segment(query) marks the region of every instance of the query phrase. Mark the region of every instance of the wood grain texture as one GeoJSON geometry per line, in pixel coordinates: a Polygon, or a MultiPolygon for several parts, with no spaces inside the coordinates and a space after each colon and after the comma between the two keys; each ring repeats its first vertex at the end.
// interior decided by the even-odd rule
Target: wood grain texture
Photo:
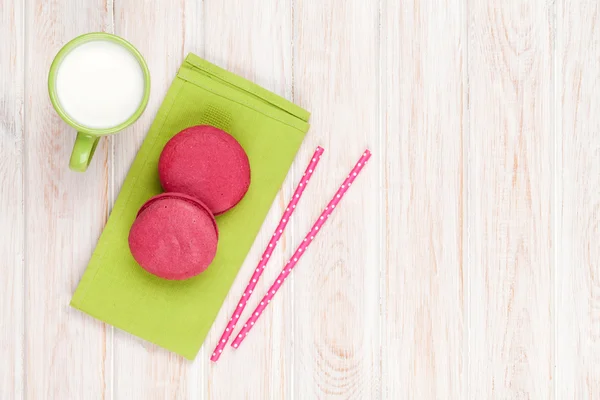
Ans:
{"type": "MultiPolygon", "coordinates": [[[[292,21],[291,3],[274,0],[209,0],[204,2],[204,17],[205,57],[210,61],[252,81],[290,100],[292,92],[292,21]]],[[[286,290],[282,290],[276,302],[266,309],[257,325],[240,348],[235,350],[228,346],[217,364],[210,364],[207,385],[207,398],[222,399],[264,399],[290,398],[293,381],[291,340],[292,336],[291,326],[293,314],[291,284],[286,290]]],[[[241,269],[204,345],[197,362],[206,363],[254,269],[280,218],[293,190],[295,176],[290,173],[281,193],[273,205],[254,244],[241,269]]],[[[256,294],[249,302],[241,319],[247,318],[280,270],[291,250],[290,231],[288,227],[255,290],[256,294]]]]}
{"type": "Polygon", "coordinates": [[[86,266],[107,217],[107,144],[105,140],[99,145],[89,170],[84,174],[73,173],[67,167],[75,136],[74,130],[63,122],[52,108],[47,92],[47,76],[51,62],[58,50],[70,39],[85,32],[106,30],[110,20],[110,10],[104,1],[28,0],[26,4],[26,61],[25,70],[26,94],[26,144],[25,165],[26,254],[25,277],[26,281],[25,324],[26,347],[25,351],[26,397],[31,399],[50,398],[71,399],[108,397],[107,388],[111,378],[107,373],[111,361],[107,338],[108,327],[101,323],[69,307],[70,298],[86,266]]]}
{"type": "Polygon", "coordinates": [[[0,0],[0,369],[0,399],[434,399],[594,399],[600,397],[600,269],[600,135],[600,6],[591,0],[486,2],[475,1],[247,0],[182,0],[175,2],[144,2],[133,0],[0,0]],[[190,51],[260,84],[312,111],[312,126],[285,183],[196,361],[190,362],[84,315],[68,305],[130,166],[185,55],[190,51]],[[69,39],[89,31],[111,31],[131,41],[145,56],[152,76],[152,93],[146,113],[126,131],[102,141],[86,174],[71,173],[67,167],[75,133],[54,113],[47,94],[47,73],[54,55],[69,39]],[[316,145],[327,150],[256,292],[263,293],[366,146],[374,152],[373,158],[240,350],[227,350],[216,365],[207,359],[316,145]]]}
{"type": "Polygon", "coordinates": [[[23,196],[24,174],[23,161],[25,116],[24,111],[24,65],[23,6],[18,4],[14,7],[11,0],[0,0],[0,36],[2,43],[0,50],[0,185],[2,192],[0,200],[0,276],[0,399],[22,399],[24,394],[24,298],[24,217],[23,196]]]}
{"type": "Polygon", "coordinates": [[[556,286],[557,290],[556,313],[557,342],[556,351],[556,398],[594,399],[600,395],[600,159],[600,67],[600,4],[590,1],[567,1],[557,3],[556,64],[556,107],[558,111],[556,123],[556,189],[558,224],[556,239],[557,251],[556,286]]]}
{"type": "MultiPolygon", "coordinates": [[[[198,26],[202,26],[201,13],[201,3],[193,2],[141,2],[133,0],[114,0],[114,32],[130,41],[142,53],[150,70],[152,90],[149,102],[145,112],[135,124],[112,138],[113,147],[111,204],[114,202],[131,164],[147,133],[159,107],[187,52],[191,51],[198,52],[203,38],[198,26]]],[[[205,378],[205,362],[192,364],[181,357],[115,328],[114,339],[114,399],[165,399],[198,398],[203,389],[205,378]]]]}
{"type": "MultiPolygon", "coordinates": [[[[381,254],[380,230],[382,194],[378,188],[383,156],[377,152],[380,147],[379,104],[379,10],[377,2],[330,0],[317,3],[311,1],[297,0],[294,4],[294,52],[293,57],[294,101],[313,112],[310,131],[297,160],[306,160],[319,143],[326,150],[306,192],[299,215],[295,218],[293,232],[294,246],[303,237],[367,146],[375,151],[375,155],[324,227],[323,232],[313,243],[293,273],[294,308],[293,312],[294,378],[293,399],[333,398],[381,398],[380,309],[379,299],[381,254]]],[[[295,175],[301,174],[304,166],[302,161],[295,164],[295,175]]]]}
{"type": "Polygon", "coordinates": [[[468,285],[468,398],[552,398],[554,374],[553,249],[552,200],[553,131],[552,82],[553,66],[551,4],[545,1],[527,1],[492,3],[472,1],[468,8],[468,69],[469,91],[467,175],[468,285]]]}
{"type": "Polygon", "coordinates": [[[426,399],[461,398],[465,393],[465,369],[463,358],[467,348],[465,322],[465,271],[463,263],[464,183],[463,153],[464,141],[463,109],[466,105],[466,96],[463,9],[454,2],[386,1],[382,10],[383,81],[385,85],[383,114],[385,134],[385,203],[386,255],[384,286],[385,304],[382,353],[384,394],[386,398],[426,399]]]}

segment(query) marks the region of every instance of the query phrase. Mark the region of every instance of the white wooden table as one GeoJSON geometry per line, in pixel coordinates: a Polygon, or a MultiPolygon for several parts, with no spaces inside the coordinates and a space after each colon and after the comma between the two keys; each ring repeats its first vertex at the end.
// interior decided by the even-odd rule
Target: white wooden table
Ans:
{"type": "Polygon", "coordinates": [[[319,399],[323,398],[390,399],[599,399],[600,395],[600,4],[592,0],[553,1],[241,0],[151,1],[131,0],[0,0],[0,399],[319,399]],[[293,168],[199,355],[193,363],[99,322],[67,306],[129,168],[176,70],[189,51],[258,83],[312,111],[312,125],[293,168]],[[133,42],[145,56],[152,74],[152,96],[144,116],[127,131],[103,141],[87,174],[71,173],[67,166],[74,136],[49,105],[46,82],[49,65],[58,48],[76,35],[91,31],[111,31],[133,42]],[[263,291],[365,146],[374,152],[373,160],[241,349],[225,353],[217,365],[207,359],[309,156],[318,143],[328,149],[320,173],[316,174],[259,290],[263,291]]]}

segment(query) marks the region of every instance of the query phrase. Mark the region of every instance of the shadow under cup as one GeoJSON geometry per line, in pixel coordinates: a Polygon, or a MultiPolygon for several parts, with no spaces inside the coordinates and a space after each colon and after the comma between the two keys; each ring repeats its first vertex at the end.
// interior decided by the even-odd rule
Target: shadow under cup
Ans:
{"type": "MultiPolygon", "coordinates": [[[[146,63],[140,52],[130,43],[122,38],[108,33],[96,32],[82,35],[75,38],[62,47],[55,57],[50,68],[48,79],[48,88],[50,99],[54,108],[60,117],[77,131],[77,135],[70,159],[70,168],[75,171],[82,172],[87,170],[100,138],[104,136],[116,133],[124,129],[136,121],[144,111],[148,102],[150,93],[150,74],[146,63]],[[61,97],[57,88],[59,72],[65,58],[81,45],[91,42],[104,42],[98,45],[109,43],[111,48],[119,50],[123,49],[127,51],[127,59],[131,55],[139,65],[142,78],[143,93],[136,95],[141,97],[141,101],[136,100],[137,108],[114,124],[83,124],[81,118],[77,119],[67,111],[65,106],[61,102],[61,97]]],[[[85,91],[85,99],[89,95],[92,100],[99,94],[93,91],[94,84],[98,85],[101,80],[96,81],[90,77],[82,75],[90,84],[90,89],[85,91]]],[[[94,57],[106,57],[102,60],[105,65],[117,67],[117,59],[112,66],[111,54],[94,54],[94,57]]],[[[118,86],[114,91],[113,97],[117,103],[110,103],[113,108],[125,96],[121,96],[118,86]]],[[[81,72],[85,67],[79,68],[75,61],[71,61],[69,72],[81,72]]],[[[63,103],[67,104],[66,98],[63,94],[63,103]]],[[[78,55],[80,61],[85,56],[78,55]]],[[[67,73],[65,68],[62,74],[67,73]]],[[[140,76],[139,71],[135,75],[140,76]]]]}

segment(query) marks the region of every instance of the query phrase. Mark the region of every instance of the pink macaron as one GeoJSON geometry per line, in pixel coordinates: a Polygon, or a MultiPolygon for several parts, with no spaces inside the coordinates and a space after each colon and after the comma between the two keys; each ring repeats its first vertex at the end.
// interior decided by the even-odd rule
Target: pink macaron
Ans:
{"type": "Polygon", "coordinates": [[[250,167],[248,158],[242,146],[230,135],[224,131],[212,126],[203,125],[188,128],[180,132],[168,141],[160,156],[158,166],[159,179],[165,191],[184,193],[198,199],[208,207],[214,215],[218,215],[234,207],[245,196],[250,184],[250,167]]]}
{"type": "Polygon", "coordinates": [[[197,199],[181,193],[164,193],[153,197],[142,206],[130,230],[128,241],[132,255],[142,268],[155,275],[169,280],[181,280],[193,277],[206,270],[214,258],[217,250],[218,234],[217,226],[213,215],[205,205],[197,199]]]}

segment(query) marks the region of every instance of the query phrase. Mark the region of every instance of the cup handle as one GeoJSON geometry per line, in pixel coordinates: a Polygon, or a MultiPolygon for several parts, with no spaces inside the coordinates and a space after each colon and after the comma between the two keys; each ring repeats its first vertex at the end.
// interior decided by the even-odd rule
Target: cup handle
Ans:
{"type": "Polygon", "coordinates": [[[70,160],[70,169],[77,172],[85,172],[87,169],[93,156],[100,138],[100,137],[90,135],[82,132],[78,132],[77,135],[72,152],[70,160]]]}

